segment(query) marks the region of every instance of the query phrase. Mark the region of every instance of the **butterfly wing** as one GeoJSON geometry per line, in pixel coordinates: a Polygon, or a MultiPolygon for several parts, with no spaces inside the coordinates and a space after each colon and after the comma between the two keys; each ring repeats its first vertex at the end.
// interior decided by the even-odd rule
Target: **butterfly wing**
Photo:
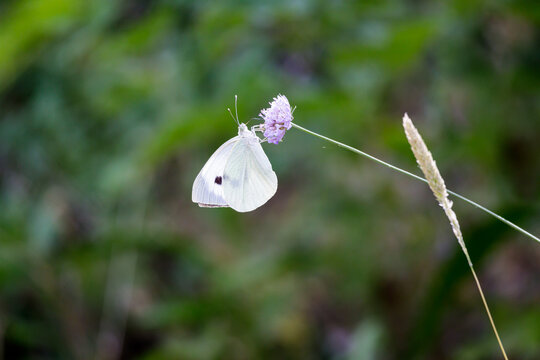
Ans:
{"type": "Polygon", "coordinates": [[[224,169],[232,150],[238,142],[240,137],[236,136],[223,144],[213,153],[197,176],[193,184],[192,193],[192,201],[203,207],[227,207],[229,206],[223,195],[223,185],[224,169]]]}
{"type": "Polygon", "coordinates": [[[224,168],[223,187],[223,195],[226,202],[230,207],[239,212],[246,212],[254,210],[268,201],[277,192],[277,177],[272,168],[271,164],[263,150],[257,137],[253,136],[241,137],[231,151],[224,168]]]}

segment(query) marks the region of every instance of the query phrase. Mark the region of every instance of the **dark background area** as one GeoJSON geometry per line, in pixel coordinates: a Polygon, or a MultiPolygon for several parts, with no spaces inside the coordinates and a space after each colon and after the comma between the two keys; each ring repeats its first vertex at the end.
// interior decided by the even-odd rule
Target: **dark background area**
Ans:
{"type": "MultiPolygon", "coordinates": [[[[361,1],[214,1],[0,0],[0,342],[5,359],[465,359],[502,359],[473,280],[448,223],[426,185],[292,128],[279,145],[263,144],[280,182],[277,194],[259,210],[241,215],[229,209],[201,209],[191,202],[192,181],[213,151],[238,131],[226,110],[238,95],[241,121],[252,119],[277,93],[284,93],[296,108],[294,122],[419,174],[401,126],[403,112],[409,113],[433,154],[449,188],[475,200],[535,234],[540,234],[540,4],[537,0],[361,1]]],[[[510,359],[540,359],[540,244],[457,199],[454,207],[510,359]]]]}

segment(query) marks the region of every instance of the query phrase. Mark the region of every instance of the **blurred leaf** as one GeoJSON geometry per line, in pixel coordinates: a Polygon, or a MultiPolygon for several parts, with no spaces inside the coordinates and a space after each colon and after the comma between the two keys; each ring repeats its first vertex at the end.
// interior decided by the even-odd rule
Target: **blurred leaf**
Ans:
{"type": "Polygon", "coordinates": [[[2,44],[2,51],[0,51],[0,90],[4,88],[38,53],[42,46],[55,37],[68,31],[80,18],[82,7],[82,2],[75,0],[29,0],[31,1],[16,2],[5,14],[0,17],[0,44],[2,44]]]}

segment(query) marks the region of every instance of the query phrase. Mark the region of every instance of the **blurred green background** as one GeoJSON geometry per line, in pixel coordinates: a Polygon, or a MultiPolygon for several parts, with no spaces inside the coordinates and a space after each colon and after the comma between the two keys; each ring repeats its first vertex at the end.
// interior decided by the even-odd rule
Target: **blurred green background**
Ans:
{"type": "MultiPolygon", "coordinates": [[[[0,5],[0,353],[7,359],[502,359],[475,285],[443,213],[425,185],[292,128],[279,146],[263,144],[280,181],[277,195],[253,213],[240,214],[228,209],[201,209],[191,202],[192,181],[213,151],[238,131],[226,111],[238,93],[241,121],[253,118],[278,92],[288,96],[299,124],[419,173],[401,128],[401,116],[408,111],[432,151],[450,188],[483,204],[534,233],[540,234],[540,4],[537,0],[363,1],[219,1],[3,0],[0,5]]],[[[455,208],[502,338],[512,359],[540,359],[540,245],[469,205],[456,200],[455,208]]]]}

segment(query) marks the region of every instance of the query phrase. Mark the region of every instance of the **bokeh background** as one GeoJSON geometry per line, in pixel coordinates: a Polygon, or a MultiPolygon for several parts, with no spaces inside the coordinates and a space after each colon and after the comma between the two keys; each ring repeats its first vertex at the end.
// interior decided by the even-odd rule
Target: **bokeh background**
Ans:
{"type": "MultiPolygon", "coordinates": [[[[229,209],[201,209],[190,201],[193,178],[214,150],[238,131],[226,111],[238,93],[240,120],[249,121],[278,93],[286,94],[294,106],[296,123],[356,147],[419,174],[401,127],[401,116],[407,111],[430,146],[449,187],[497,212],[538,235],[540,229],[540,4],[537,0],[361,1],[217,1],[5,0],[0,2],[0,350],[5,359],[496,359],[502,358],[469,270],[443,213],[424,184],[292,128],[279,146],[263,144],[280,181],[277,194],[263,208],[242,215],[229,209]]],[[[455,200],[455,208],[503,340],[512,359],[540,359],[540,245],[468,204],[455,200]]]]}

